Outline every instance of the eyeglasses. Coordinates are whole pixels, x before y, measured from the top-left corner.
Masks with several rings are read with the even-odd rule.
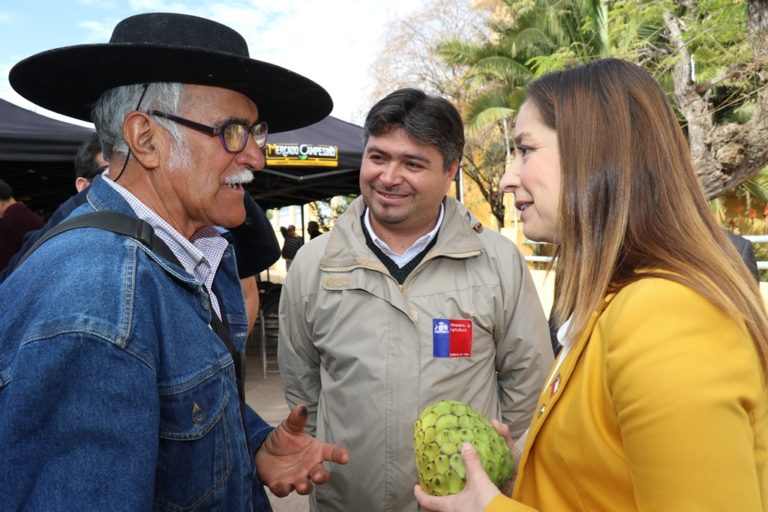
[[[245,121],[239,120],[229,120],[216,127],[209,126],[187,119],[160,111],[152,110],[146,114],[164,118],[179,124],[212,136],[218,135],[225,150],[231,153],[238,153],[244,150],[247,144],[249,134],[253,137],[254,141],[259,148],[265,148],[268,132],[267,122],[257,122],[249,126]]]

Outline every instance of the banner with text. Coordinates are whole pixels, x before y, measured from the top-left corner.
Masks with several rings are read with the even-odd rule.
[[[338,151],[337,146],[327,145],[283,143],[268,143],[266,147],[266,162],[267,166],[292,166],[315,167],[338,167]]]

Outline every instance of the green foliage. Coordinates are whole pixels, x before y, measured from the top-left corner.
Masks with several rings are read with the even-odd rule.
[[[334,219],[338,217],[345,212],[348,207],[354,200],[357,196],[355,195],[349,195],[345,196],[338,196],[335,201],[333,205],[333,211]]]
[[[756,234],[763,234],[768,232],[768,184],[768,165],[756,175],[740,184],[736,189],[725,196],[719,197],[709,202],[710,209],[721,224],[728,229],[743,235]],[[768,244],[754,244],[757,260],[768,260]],[[763,279],[768,281],[768,275],[764,275]]]
[[[498,88],[490,89],[484,94],[478,97],[471,103],[467,107],[465,113],[467,118],[475,125],[481,127],[494,124],[504,119],[510,119],[515,115],[523,99],[523,90],[520,88],[513,88],[510,90],[500,87]]]
[[[490,55],[480,59],[474,65],[471,74],[480,75],[487,79],[493,80],[497,80],[503,83],[516,84],[521,84],[525,83],[530,79],[531,75],[530,69],[525,65],[510,58],[506,55]]]
[[[756,261],[764,261],[768,260],[768,247],[766,247],[767,244],[762,243],[760,244],[753,244],[753,248]],[[768,281],[768,269],[758,269],[759,279],[761,282]]]
[[[764,206],[768,201],[768,167],[765,167],[756,175],[742,183],[736,190],[735,194],[739,197],[751,202],[756,201]]]
[[[738,91],[731,89],[719,88],[716,92],[728,92],[727,96],[719,99],[718,103],[720,107],[716,114],[717,122],[723,124],[732,122],[739,124],[745,124],[750,120],[754,112],[755,106],[755,100],[749,99],[739,104],[738,102],[744,99],[739,97]]]
[[[746,66],[752,57],[746,30],[746,3],[742,0],[700,0],[691,4],[668,0],[616,0],[611,2],[596,0],[505,0],[506,15],[491,20],[489,25],[492,35],[489,41],[445,41],[439,45],[438,52],[449,65],[465,66],[468,83],[477,90],[476,104],[470,107],[467,125],[472,129],[497,121],[501,105],[487,100],[486,95],[499,96],[499,91],[506,91],[506,96],[513,99],[512,91],[523,89],[530,80],[542,74],[607,56],[613,56],[639,62],[653,72],[663,85],[671,88],[671,70],[681,53],[667,39],[664,12],[668,11],[682,20],[685,44],[695,63],[696,82],[705,82],[721,76],[734,66]],[[716,93],[719,98],[716,108],[724,111],[724,119],[738,110],[744,98],[755,86],[748,75],[734,73]],[[482,103],[497,111],[490,115],[482,115]],[[512,115],[519,104],[509,103],[509,111]],[[735,118],[743,119],[743,109]]]
[[[536,56],[529,59],[527,63],[534,72],[534,77],[539,77],[545,74],[556,71],[579,64],[581,59],[579,55],[575,52],[573,47],[556,48],[551,54]]]
[[[634,0],[619,0],[611,4],[608,21],[608,30],[610,45],[610,56],[621,58],[641,63],[652,58],[653,53],[652,49],[667,44],[664,33],[663,11],[664,7],[663,2],[645,2]]]
[[[696,2],[697,11],[695,17],[687,28],[685,35],[689,52],[694,56],[696,64],[696,80],[700,82],[711,80],[726,71],[729,66],[747,64],[753,56],[746,34],[746,3],[742,0],[700,0]]]
[[[474,87],[475,94],[467,109],[467,127],[472,131],[497,121],[504,115],[511,117],[517,112],[525,85],[536,76],[571,65],[586,62],[598,56],[608,55],[610,48],[608,21],[608,11],[600,0],[554,1],[550,0],[505,0],[509,10],[509,15],[492,20],[489,27],[492,33],[490,40],[477,42],[451,40],[442,42],[438,47],[438,52],[449,65],[466,67],[467,84]],[[499,104],[499,99],[506,99],[507,105]]]
[[[509,135],[500,131],[488,132],[489,127],[514,118],[521,103],[527,82],[543,74],[611,55],[637,62],[651,71],[673,100],[674,83],[672,73],[676,63],[684,55],[692,55],[695,83],[702,85],[701,93],[711,103],[717,123],[731,122],[744,123],[751,117],[754,107],[752,96],[761,82],[749,69],[752,54],[746,27],[747,3],[742,0],[699,0],[688,2],[674,0],[503,0],[504,12],[488,18],[489,37],[474,41],[452,40],[439,43],[437,52],[448,65],[464,68],[468,102],[463,109],[468,134],[484,134],[483,144],[489,155],[472,160],[474,174],[496,175],[500,164],[498,151],[490,149],[506,146],[493,138]],[[670,15],[682,28],[685,53],[671,42],[665,14]]]
[[[349,205],[357,196],[351,195],[347,196],[337,196],[329,200],[316,201],[308,203],[308,207],[311,215],[316,219],[323,231],[330,230],[339,216],[345,212]]]

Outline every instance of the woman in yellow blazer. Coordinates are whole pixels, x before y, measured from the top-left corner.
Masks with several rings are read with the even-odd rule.
[[[613,58],[543,76],[530,86],[515,127],[516,156],[502,180],[502,190],[514,193],[527,238],[556,243],[555,318],[563,348],[541,396],[525,443],[511,499],[501,494],[486,477],[471,445],[462,449],[469,482],[459,495],[439,498],[426,495],[417,485],[415,494],[423,508],[436,511],[715,511],[768,512],[768,322],[758,289],[742,261],[711,216],[690,161],[686,140],[663,91],[649,74],[636,65]]]

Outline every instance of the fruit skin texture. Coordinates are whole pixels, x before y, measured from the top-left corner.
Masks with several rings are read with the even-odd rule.
[[[443,400],[426,407],[421,413],[414,425],[414,447],[419,484],[425,492],[437,496],[456,494],[462,490],[466,482],[466,473],[460,454],[461,447],[464,442],[470,442],[478,452],[484,469],[493,483],[500,488],[510,479],[514,466],[513,458],[505,440],[485,417],[466,403],[452,400]]]

